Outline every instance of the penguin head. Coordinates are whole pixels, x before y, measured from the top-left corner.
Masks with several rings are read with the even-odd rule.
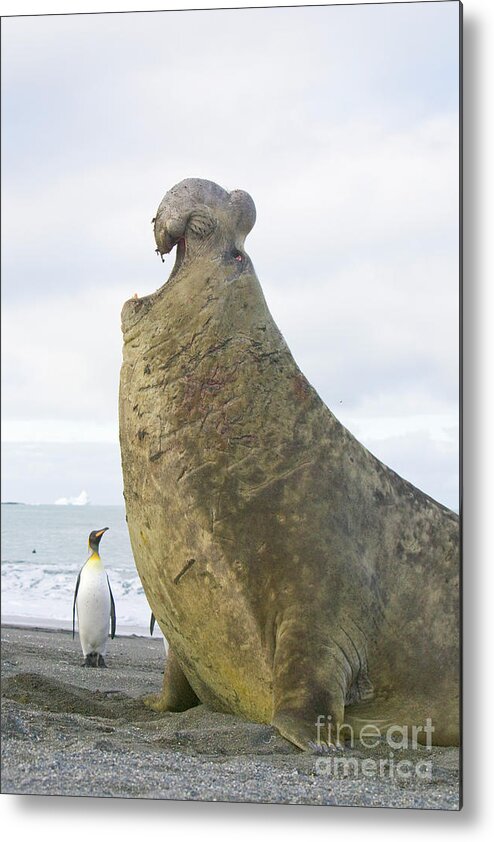
[[[110,528],[106,527],[99,530],[92,531],[89,536],[88,543],[88,548],[94,552],[98,552],[99,545],[102,535]]]

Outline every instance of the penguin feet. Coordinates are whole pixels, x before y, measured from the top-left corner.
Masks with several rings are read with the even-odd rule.
[[[96,668],[98,667],[103,668],[107,668],[105,661],[102,655],[101,655],[96,652],[92,652],[87,655],[83,664],[81,665],[84,667]]]
[[[88,655],[87,653],[84,663],[81,665],[84,667],[88,667],[93,668],[97,667],[97,660],[98,656],[97,653],[89,653]]]

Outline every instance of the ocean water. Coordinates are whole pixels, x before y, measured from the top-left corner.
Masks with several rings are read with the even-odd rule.
[[[135,565],[128,535],[124,506],[1,504],[1,559],[2,621],[59,628],[71,628],[74,590],[78,573],[88,556],[87,541],[91,530],[109,527],[100,543],[100,554],[109,577],[116,605],[117,621],[117,634],[138,634],[149,635],[150,610]],[[161,635],[157,624],[153,634]]]

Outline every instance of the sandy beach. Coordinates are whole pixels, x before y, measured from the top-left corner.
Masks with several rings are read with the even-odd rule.
[[[344,749],[336,769],[333,760],[302,753],[279,736],[273,728],[215,712],[202,705],[183,713],[153,713],[144,707],[140,697],[161,688],[164,654],[163,641],[140,637],[117,637],[108,645],[107,669],[82,669],[79,642],[69,632],[2,625],[2,793],[214,801],[436,809],[459,810],[459,752],[455,747],[393,751],[391,768],[384,763],[385,773],[363,774],[364,760],[389,759],[389,748],[384,742],[376,749]],[[405,776],[396,772],[399,761],[408,759],[407,770],[422,770]],[[430,764],[429,779],[422,771]]]

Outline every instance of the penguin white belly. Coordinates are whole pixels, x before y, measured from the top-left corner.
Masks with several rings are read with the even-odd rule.
[[[79,588],[76,603],[81,647],[85,658],[88,654],[96,653],[105,657],[110,625],[110,614],[111,606],[110,591],[105,570],[96,568],[86,564],[81,572]]]

